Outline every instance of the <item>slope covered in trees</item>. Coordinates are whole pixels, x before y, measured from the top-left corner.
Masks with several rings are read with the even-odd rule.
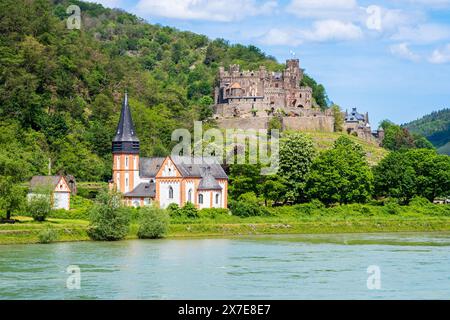
[[[422,135],[426,137],[438,150],[441,154],[442,153],[450,155],[450,110],[449,108],[434,112],[419,119],[404,125],[410,132]]]
[[[107,9],[100,5],[78,1],[54,0],[1,0],[0,5],[0,151],[6,158],[17,158],[24,162],[24,179],[34,174],[46,174],[50,158],[53,173],[63,172],[74,175],[80,180],[105,180],[110,177],[111,167],[110,143],[118,120],[120,104],[124,90],[128,89],[137,132],[141,140],[141,149],[144,156],[168,155],[171,145],[170,137],[173,129],[182,127],[190,129],[196,119],[205,119],[210,115],[214,83],[219,65],[239,64],[245,69],[255,69],[264,64],[268,70],[280,70],[284,66],[254,46],[232,45],[222,39],[210,40],[205,36],[158,25],[152,25],[124,11]],[[66,28],[67,8],[71,3],[81,7],[81,30]],[[325,108],[326,94],[324,88],[308,76],[307,80],[316,88],[314,95],[318,104]]]

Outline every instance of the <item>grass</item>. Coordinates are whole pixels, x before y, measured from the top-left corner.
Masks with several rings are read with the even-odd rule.
[[[272,216],[262,217],[248,217],[244,218],[227,215],[222,215],[213,219],[204,217],[196,219],[182,218],[172,219],[167,238],[230,236],[242,236],[268,234],[302,234],[347,233],[398,232],[419,232],[450,231],[450,207],[429,205],[423,208],[415,209],[408,207],[401,207],[396,214],[390,214],[382,213],[381,207],[366,205],[351,205],[326,209],[320,208],[305,211],[303,206],[272,209]],[[89,240],[86,231],[89,223],[85,220],[51,218],[44,222],[36,222],[28,217],[16,217],[20,222],[13,224],[6,224],[0,225],[0,244],[39,243],[39,233],[49,228],[57,232],[57,241],[82,241]],[[138,224],[134,221],[131,225],[127,239],[137,239]]]
[[[354,142],[360,144],[366,153],[368,161],[370,165],[375,165],[383,159],[388,153],[388,151],[374,143],[369,142],[365,140],[345,133],[329,132],[309,132],[305,134],[310,136],[312,139],[316,148],[319,150],[323,150],[332,148],[334,143],[340,136],[344,135],[349,138]]]

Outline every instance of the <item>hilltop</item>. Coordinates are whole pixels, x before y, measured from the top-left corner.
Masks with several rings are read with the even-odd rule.
[[[433,112],[419,119],[403,125],[406,128],[411,132],[425,136],[438,150],[441,153],[450,155],[450,109],[447,108],[442,110]]]
[[[253,70],[262,65],[269,71],[280,71],[284,66],[255,46],[232,44],[222,39],[210,39],[203,35],[178,30],[170,27],[150,24],[132,14],[116,9],[107,9],[100,5],[78,1],[54,0],[2,0],[0,5],[0,149],[8,156],[12,154],[24,161],[27,176],[47,173],[49,157],[53,174],[63,171],[74,175],[81,181],[106,181],[111,175],[111,140],[117,124],[123,91],[128,90],[137,132],[141,139],[142,156],[165,156],[171,149],[171,132],[176,128],[192,128],[193,120],[203,120],[210,117],[214,83],[220,65],[239,64],[244,69]],[[67,8],[72,3],[81,8],[81,30],[66,28]],[[307,75],[303,81],[312,88],[315,101],[320,105],[327,99],[323,86]]]

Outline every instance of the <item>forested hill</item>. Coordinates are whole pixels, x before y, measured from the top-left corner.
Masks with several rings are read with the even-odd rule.
[[[419,119],[404,125],[404,127],[408,128],[412,133],[416,133],[424,136],[442,153],[450,155],[450,110],[449,108],[434,112]]]
[[[53,173],[63,172],[73,174],[80,180],[107,180],[111,173],[111,140],[118,120],[120,104],[124,90],[128,89],[137,131],[141,140],[141,151],[146,156],[168,154],[170,149],[170,136],[173,129],[180,127],[190,128],[194,119],[204,119],[209,116],[215,78],[219,65],[239,64],[245,69],[255,69],[261,64],[274,71],[282,69],[283,65],[254,46],[232,45],[224,40],[210,40],[205,36],[158,25],[152,25],[135,16],[120,10],[106,9],[100,5],[78,1],[42,0],[1,0],[0,5],[0,162],[5,159],[21,161],[26,177],[36,174],[47,174],[49,158]],[[66,26],[66,8],[71,4],[79,5],[82,17],[81,30],[69,30]],[[324,108],[326,103],[325,89],[307,76],[306,83],[313,87],[316,102]]]

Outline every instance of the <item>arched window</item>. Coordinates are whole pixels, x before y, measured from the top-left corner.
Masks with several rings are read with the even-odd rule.
[[[188,194],[188,202],[191,202],[192,204],[192,189],[189,189]]]
[[[169,187],[169,199],[173,199],[174,195],[173,189],[170,185]]]
[[[219,204],[219,200],[220,196],[219,194],[216,194],[215,198],[217,198],[215,200],[216,204]]]
[[[199,194],[198,201],[199,199],[199,204],[203,204],[203,194]]]

